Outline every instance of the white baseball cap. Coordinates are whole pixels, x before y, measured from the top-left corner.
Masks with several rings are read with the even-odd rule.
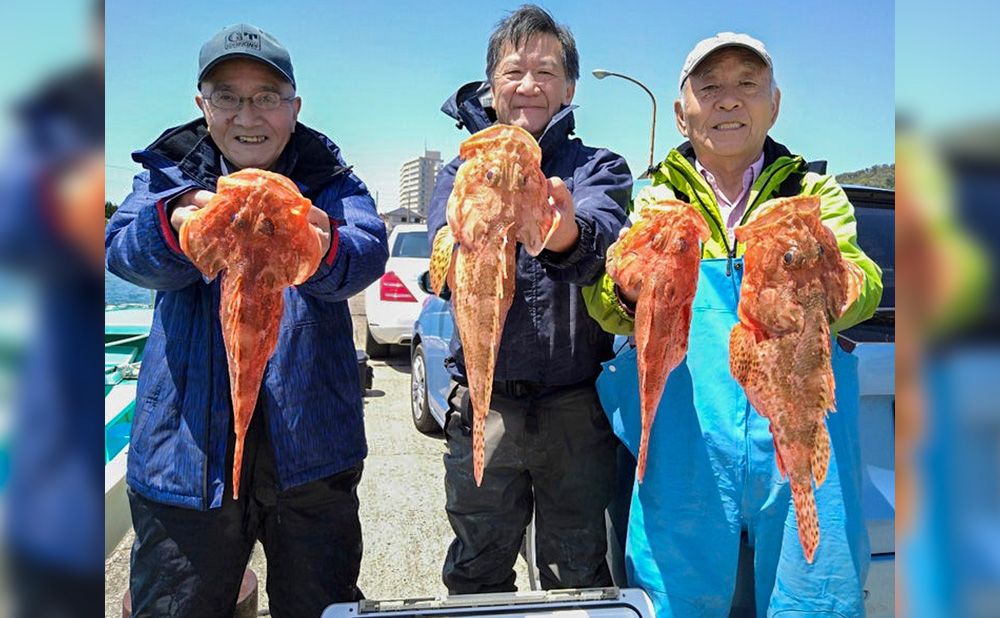
[[[774,69],[771,58],[762,42],[746,34],[729,32],[721,32],[697,43],[687,57],[681,71],[678,86],[680,91],[685,81],[693,70],[709,55],[719,49],[726,47],[741,47],[755,52],[765,63],[768,67]]]

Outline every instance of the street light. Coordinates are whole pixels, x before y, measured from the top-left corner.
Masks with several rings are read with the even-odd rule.
[[[594,77],[600,80],[608,76],[613,76],[621,78],[631,82],[642,88],[649,96],[652,102],[652,119],[649,160],[649,165],[645,173],[641,178],[649,178],[655,170],[654,163],[655,136],[656,120],[656,101],[655,97],[648,87],[639,81],[629,76],[619,73],[596,68],[592,73]]]

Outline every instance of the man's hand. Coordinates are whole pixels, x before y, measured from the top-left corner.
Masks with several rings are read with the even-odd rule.
[[[556,253],[565,253],[574,247],[579,237],[579,228],[575,219],[575,210],[572,196],[562,179],[555,177],[547,179],[549,202],[560,212],[560,221],[544,248]]]
[[[331,244],[331,232],[330,219],[326,212],[316,206],[312,206],[307,216],[308,222],[316,228],[318,233],[321,251],[321,256],[326,256]]]
[[[207,206],[208,202],[215,196],[215,193],[205,190],[199,189],[192,189],[182,194],[176,198],[172,206],[172,211],[170,215],[170,223],[174,230],[179,233],[182,223],[196,211]]]

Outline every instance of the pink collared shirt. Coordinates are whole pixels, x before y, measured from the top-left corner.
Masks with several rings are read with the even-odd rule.
[[[706,180],[716,196],[721,215],[726,224],[726,231],[731,242],[734,238],[733,230],[739,223],[747,207],[751,187],[763,169],[764,155],[762,154],[748,167],[743,176],[742,190],[735,200],[730,200],[722,191],[712,173],[701,165],[700,161],[696,160],[695,165],[696,169]]]

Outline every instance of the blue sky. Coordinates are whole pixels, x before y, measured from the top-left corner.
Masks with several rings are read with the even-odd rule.
[[[943,6],[936,0],[911,0],[904,5],[906,10],[897,11],[896,20],[898,35],[896,42],[897,73],[896,78],[896,98],[899,111],[914,120],[918,127],[933,132],[940,132],[949,128],[986,121],[995,122],[1000,115],[1000,82],[997,78],[997,60],[1000,56],[1000,38],[997,34],[996,2],[984,0],[964,0]]]
[[[395,1],[373,3],[318,1],[191,1],[151,2],[108,0],[106,32],[107,118],[107,196],[118,203],[127,195],[136,167],[129,154],[152,141],[165,129],[197,117],[194,101],[198,51],[202,43],[225,25],[246,20],[272,33],[290,49],[303,102],[301,121],[331,136],[379,201],[381,211],[396,207],[400,164],[428,148],[452,159],[465,135],[438,108],[462,83],[483,78],[487,37],[495,23],[519,2]],[[775,62],[776,77],[783,94],[780,117],[771,134],[808,158],[828,160],[831,173],[894,161],[894,15],[892,2],[713,2],[704,0],[651,2],[625,0],[621,3],[552,1],[539,3],[574,31],[581,57],[581,76],[575,96],[577,133],[587,144],[607,147],[624,155],[637,176],[648,161],[650,101],[637,86],[611,77],[600,82],[589,74],[594,67],[626,73],[646,83],[658,98],[656,159],[682,140],[672,120],[677,78],[684,56],[697,41],[722,30],[745,31],[764,41]]]

